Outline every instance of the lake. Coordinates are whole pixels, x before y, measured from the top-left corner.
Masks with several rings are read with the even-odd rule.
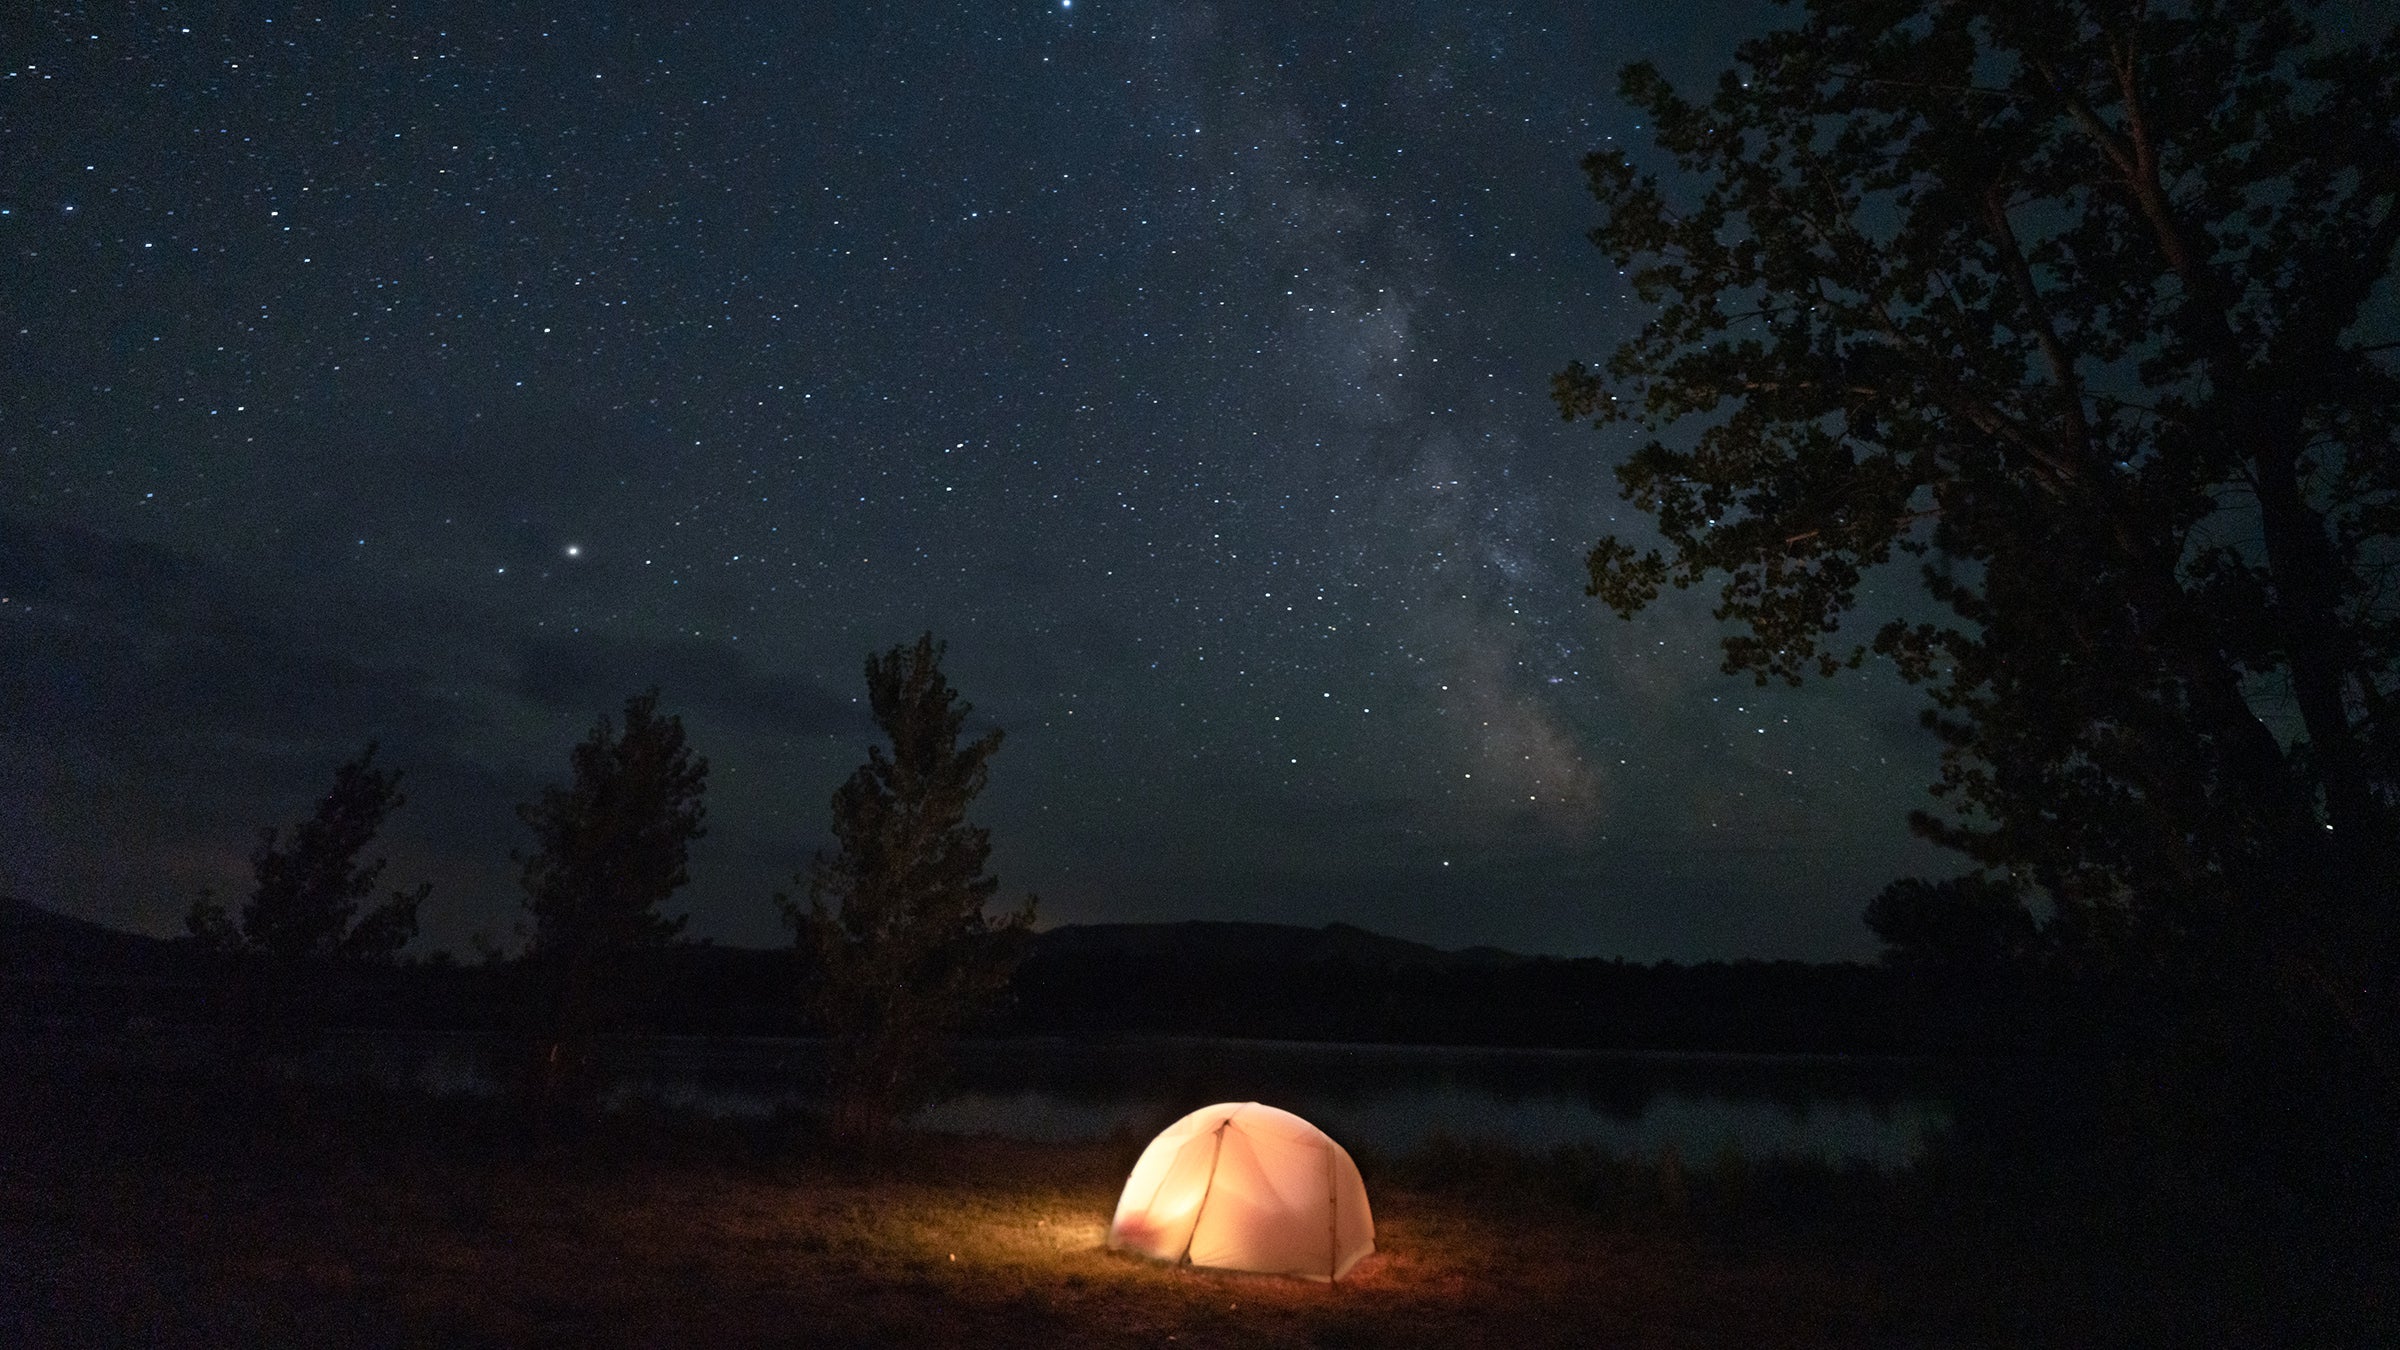
[[[1495,1140],[1531,1151],[1577,1144],[1628,1155],[1655,1155],[1671,1145],[1687,1160],[1707,1161],[1730,1149],[1752,1159],[1795,1157],[1890,1168],[1910,1162],[1949,1115],[1927,1066],[1899,1059],[1826,1056],[1646,1055],[1596,1052],[1128,1038],[1108,1041],[994,1040],[961,1043],[945,1091],[914,1123],[935,1130],[1054,1141],[1149,1135],[1192,1109],[1218,1101],[1258,1100],[1294,1111],[1345,1143],[1385,1152],[1409,1151],[1437,1136]],[[760,1116],[821,1101],[821,1049],[809,1040],[768,1038],[652,1038],[617,1046],[618,1098],[725,1116]],[[343,1037],[338,1059],[438,1091],[485,1093],[495,1089],[471,1040]]]

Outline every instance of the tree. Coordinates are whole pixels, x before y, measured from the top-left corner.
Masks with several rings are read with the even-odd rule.
[[[1642,426],[1652,438],[1617,469],[1623,495],[1655,520],[1663,549],[1606,537],[1589,554],[1589,592],[1628,618],[1671,585],[1718,584],[1727,672],[1796,683],[1865,659],[1838,635],[1867,573],[1900,553],[1917,557],[1932,604],[1889,617],[1870,645],[1931,694],[1926,719],[1943,744],[1939,807],[1911,823],[1974,864],[1974,884],[1904,888],[1875,908],[1887,938],[2020,947],[2089,978],[2297,1008],[2388,1065],[2400,984],[2394,799],[2400,795],[2400,612],[2391,583],[2400,560],[2400,390],[2388,286],[2400,216],[2400,39],[2320,32],[2283,0],[2193,0],[2189,3],[1814,0],[1801,26],[1747,43],[1706,104],[1684,100],[1647,64],[1626,68],[1621,84],[1680,173],[1665,181],[1611,149],[1584,161],[1602,216],[1592,236],[1660,313],[1595,370],[1571,363],[1553,382],[1563,417]]]
[[[658,689],[627,698],[621,734],[605,715],[571,752],[571,784],[545,787],[537,802],[519,805],[518,814],[535,834],[535,852],[517,857],[532,926],[526,955],[540,997],[536,1087],[545,1098],[579,1097],[596,1085],[596,1039],[620,1020],[629,957],[665,945],[683,929],[685,919],[663,917],[657,907],[688,881],[689,845],[704,836],[706,760],[691,755],[679,717],[657,715]]]
[[[387,817],[407,801],[399,786],[403,774],[373,767],[377,744],[371,741],[358,756],[338,767],[331,790],[318,803],[313,816],[292,826],[287,837],[271,826],[262,830],[250,859],[256,884],[237,923],[207,889],[185,914],[185,927],[204,950],[244,959],[230,973],[236,1020],[253,1049],[288,1051],[305,1048],[310,1028],[324,1017],[332,983],[342,968],[389,964],[417,932],[419,910],[431,885],[399,890],[361,916],[360,907],[375,891],[387,862],[360,860]]]
[[[836,1128],[847,1136],[872,1135],[916,1102],[928,1083],[943,1038],[1007,986],[1034,920],[1035,897],[1007,916],[988,916],[983,908],[1000,884],[985,872],[990,852],[989,831],[966,823],[965,812],[987,782],[989,761],[1004,739],[998,728],[961,747],[958,740],[973,705],[961,702],[938,668],[945,648],[930,635],[867,658],[865,672],[873,718],[892,746],[870,746],[867,760],[832,797],[836,853],[817,853],[805,877],[810,901],[805,911],[785,894],[775,897],[817,975],[815,1007],[831,1035]]]
[[[263,830],[250,858],[256,885],[236,928],[224,908],[205,892],[186,915],[186,928],[205,948],[254,952],[289,966],[336,961],[389,963],[417,932],[418,910],[431,888],[423,883],[412,891],[394,890],[385,902],[360,915],[358,906],[373,893],[387,862],[381,858],[361,864],[360,857],[389,815],[407,801],[399,786],[403,773],[373,767],[377,744],[371,741],[358,756],[338,767],[331,791],[319,801],[312,817],[293,826],[287,839],[271,826]]]

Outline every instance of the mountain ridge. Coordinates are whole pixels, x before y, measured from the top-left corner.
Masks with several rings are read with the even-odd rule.
[[[1923,1036],[1897,972],[1879,967],[1775,961],[1634,964],[1620,959],[1530,956],[1488,947],[1450,951],[1340,923],[1313,927],[1241,921],[1191,920],[1163,923],[1069,924],[1037,933],[1003,1000],[971,1028],[978,1034],[1082,1039],[1159,1035],[1341,1042],[1764,1053],[1882,1052],[1915,1049]],[[242,979],[190,939],[148,937],[0,897],[0,1018],[38,1025],[220,1022],[239,1015]],[[645,955],[620,969],[633,1024],[661,1035],[815,1035],[806,969],[796,950],[681,943]],[[328,972],[326,1019],[335,1027],[490,1032],[504,1026],[520,976],[516,964],[461,964],[440,953],[428,960]]]
[[[1555,958],[1523,954],[1487,945],[1448,950],[1337,921],[1316,927],[1260,921],[1191,919],[1148,922],[1066,923],[1034,933],[1036,951],[1109,952],[1155,956],[1179,946],[1225,954],[1300,961],[1343,959],[1374,965],[1499,966]],[[0,974],[15,974],[20,963],[37,962],[55,967],[78,959],[168,965],[197,960],[202,954],[189,937],[157,937],[76,916],[11,895],[0,895]],[[757,947],[704,940],[677,945],[683,948],[730,953],[779,954],[789,949],[781,946]]]

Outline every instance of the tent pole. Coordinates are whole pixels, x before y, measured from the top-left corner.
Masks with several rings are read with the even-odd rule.
[[[1328,1268],[1329,1283],[1338,1277],[1339,1250],[1338,1229],[1338,1205],[1334,1143],[1327,1135],[1325,1151],[1327,1178],[1329,1263]]]
[[[1213,1130],[1214,1141],[1211,1160],[1202,1198],[1198,1205],[1191,1230],[1187,1235],[1185,1251],[1179,1259],[1179,1263],[1189,1263],[1189,1252],[1191,1244],[1196,1238],[1198,1228],[1204,1220],[1206,1204],[1212,1193],[1217,1164],[1221,1155],[1223,1135],[1232,1118],[1231,1114]]]

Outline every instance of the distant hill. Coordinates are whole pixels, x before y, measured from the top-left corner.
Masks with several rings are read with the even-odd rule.
[[[1366,972],[1483,970],[1528,962],[1533,959],[1487,947],[1450,952],[1339,923],[1317,928],[1266,923],[1194,920],[1181,922],[1065,925],[1037,934],[1014,983],[1011,1003],[983,1028],[992,1032],[1081,1036],[1106,1033],[1133,1015],[1117,1006],[1140,999],[1138,987],[1156,988],[1156,979],[1140,972],[1209,970],[1228,974],[1217,987],[1246,990],[1295,984],[1324,969]],[[790,948],[760,949],[693,944],[671,949],[658,957],[650,1021],[663,1028],[696,1034],[740,1029],[775,1034],[805,1033],[797,984],[803,969]],[[1144,1026],[1166,1027],[1155,1008]]]
[[[1066,925],[1037,935],[1003,1006],[976,1029],[985,1034],[1102,1038],[1127,1035],[1179,1035],[1317,1041],[1744,1052],[1890,1051],[1920,1048],[1923,1031],[1893,973],[1864,965],[1750,961],[1688,965],[1530,956],[1484,947],[1452,952],[1338,923],[1321,927],[1193,920],[1185,923]],[[180,1021],[221,1016],[224,968],[183,940],[153,939],[0,898],[0,1017],[107,1024],[133,1015]],[[641,1024],[659,1032],[695,1035],[808,1035],[803,966],[793,950],[686,944],[659,951],[626,976]],[[516,978],[511,970],[441,961],[346,974],[331,1013],[343,1025],[471,1030],[504,1026]]]
[[[1379,969],[1409,966],[1452,968],[1507,966],[1531,959],[1490,946],[1449,951],[1339,923],[1314,928],[1270,923],[1190,920],[1180,922],[1065,925],[1038,935],[1035,956],[1042,960],[1087,961],[1126,958],[1148,960],[1163,958],[1305,964],[1335,960]]]
[[[189,942],[163,940],[60,914],[14,897],[0,896],[0,979],[75,982],[95,979],[186,978],[193,974],[195,953]]]
[[[1163,1034],[1322,1041],[1737,1052],[1843,1052],[1909,1049],[1915,1020],[1902,1014],[1898,981],[1880,967],[1788,961],[1642,965],[1613,960],[1524,956],[1490,947],[1448,951],[1339,924],[1322,927],[1194,921],[1185,923],[1072,925],[1042,934],[1013,982],[1013,1003],[998,1025],[1016,1033],[1086,1037]]]

